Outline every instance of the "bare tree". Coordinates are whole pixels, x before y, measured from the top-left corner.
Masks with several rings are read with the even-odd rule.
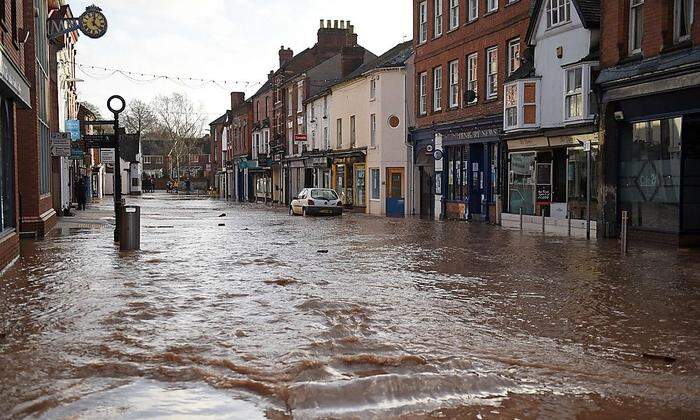
[[[85,107],[88,110],[94,115],[97,120],[101,119],[102,117],[99,107],[92,103],[88,102],[81,102],[81,105]]]
[[[181,175],[181,164],[188,162],[187,158],[195,151],[200,136],[203,131],[205,120],[205,114],[201,107],[196,106],[189,97],[181,93],[174,93],[170,95],[162,95],[154,98],[151,108],[157,117],[159,130],[170,142],[170,149],[168,155],[174,162],[178,180]]]
[[[158,121],[158,117],[149,104],[137,99],[130,102],[124,115],[124,125],[128,133],[134,133],[147,134],[157,129]]]

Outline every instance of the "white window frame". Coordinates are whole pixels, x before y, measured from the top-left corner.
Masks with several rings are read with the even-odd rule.
[[[297,112],[298,114],[303,112],[304,90],[304,81],[299,81],[297,87]]]
[[[571,21],[571,0],[547,0],[546,9],[547,29],[549,29],[564,25]],[[565,17],[561,17],[563,13]]]
[[[575,122],[592,118],[591,117],[589,108],[590,106],[590,70],[591,66],[586,64],[564,68],[564,82],[563,86],[564,102],[563,117],[565,122]],[[581,116],[569,116],[568,114],[569,108],[567,102],[568,98],[576,96],[580,96],[581,100]],[[568,88],[568,76],[569,72],[579,70],[581,71],[581,87],[570,91]]]
[[[441,97],[442,87],[442,66],[439,66],[433,69],[433,111],[437,112],[442,110],[441,102],[442,96]]]
[[[508,45],[508,75],[510,75],[516,71],[520,66],[520,40],[519,38],[511,40]]]
[[[486,3],[486,13],[489,13],[494,12],[498,10],[498,0],[487,0]]]
[[[377,80],[375,77],[371,77],[370,80],[370,100],[372,100],[376,99]]]
[[[450,86],[449,91],[449,104],[450,108],[454,109],[459,107],[459,60],[455,60],[449,63],[449,82]]]
[[[372,146],[376,146],[377,144],[377,121],[376,114],[371,114],[370,117],[370,145]]]
[[[694,22],[694,0],[674,0],[674,42],[678,43],[686,41],[691,39],[693,22]],[[680,36],[681,22],[680,16],[681,12],[681,9],[685,4],[688,8],[686,14],[689,19],[688,26],[689,26],[687,35]]]
[[[541,81],[537,79],[522,79],[511,83],[504,85],[504,102],[503,125],[506,132],[525,129],[530,129],[540,127],[541,123],[540,102],[541,90]],[[507,110],[514,106],[508,106],[507,99],[507,91],[511,86],[516,86],[517,91],[516,98],[516,124],[512,125],[508,124],[508,114]],[[535,84],[535,95],[534,102],[525,103],[525,84]],[[535,123],[525,123],[525,105],[531,105],[535,107]]]
[[[473,101],[469,102],[470,105],[478,102],[478,53],[472,53],[467,58],[467,89],[475,91],[475,97]]]
[[[486,50],[486,98],[489,99],[497,98],[498,90],[498,47],[492,47]]]
[[[293,115],[293,89],[291,86],[288,90],[288,114],[286,115],[291,116]]]
[[[519,102],[520,89],[519,83],[511,83],[504,86],[504,127],[508,129],[517,128],[519,125],[520,118],[519,117]],[[508,91],[514,88],[515,92],[514,103],[510,104],[508,102],[509,96]],[[509,110],[514,110],[515,118],[515,122],[511,124],[509,120]]]
[[[443,30],[443,0],[434,0],[434,38],[438,38],[438,37],[442,36]]]
[[[428,26],[427,0],[419,3],[419,44],[423,44],[427,42]]]
[[[460,16],[459,9],[459,0],[450,0],[450,12],[449,19],[450,23],[449,28],[451,30],[457,29],[459,26],[459,19],[460,21],[459,14]]]
[[[644,24],[643,25],[644,17],[645,0],[629,0],[629,35],[628,33],[629,41],[629,45],[628,49],[630,54],[640,53],[643,40]],[[642,27],[640,33],[642,34],[639,40],[639,46],[635,46],[635,35],[637,31],[636,18],[639,13],[641,14]]]
[[[419,115],[427,115],[427,72],[419,73]]]
[[[479,12],[479,0],[468,0],[468,21],[470,22],[478,18]]]

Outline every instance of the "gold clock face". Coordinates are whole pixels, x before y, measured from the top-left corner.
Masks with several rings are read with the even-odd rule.
[[[94,11],[87,11],[80,16],[80,25],[83,33],[91,38],[100,38],[107,32],[107,21],[105,16],[101,12],[92,10]]]

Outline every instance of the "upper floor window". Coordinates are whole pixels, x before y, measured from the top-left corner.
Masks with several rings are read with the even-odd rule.
[[[443,9],[443,5],[442,0],[434,0],[434,13],[435,17],[434,28],[434,37],[438,37],[442,35]]]
[[[328,96],[324,96],[323,107],[323,116],[325,119],[328,115]]]
[[[478,10],[479,0],[468,0],[468,20],[470,21],[475,20],[478,16]]]
[[[427,22],[427,1],[422,1],[419,6],[419,43],[425,43],[427,40],[428,27]]]
[[[630,0],[629,27],[629,52],[632,54],[641,52],[641,48],[644,29],[644,0]]]
[[[690,39],[691,30],[693,22],[694,4],[694,0],[675,0],[674,15],[674,42],[681,42]]]
[[[487,7],[486,11],[487,13],[496,11],[498,8],[498,0],[487,0]]]
[[[427,73],[424,72],[419,75],[419,114],[424,116],[427,112]]]
[[[520,66],[520,39],[516,39],[509,42],[508,47],[508,73],[509,75],[516,71]]]
[[[475,93],[472,100],[467,103],[472,104],[477,102],[478,79],[477,74],[477,54],[475,53],[467,56],[467,89]]]
[[[302,81],[298,83],[297,90],[297,112],[299,113],[303,112],[303,104],[302,106],[304,99],[304,82]]]
[[[497,97],[498,81],[498,50],[496,46],[492,48],[488,49],[486,53],[487,57],[487,90],[486,95],[487,99],[489,99]]]
[[[371,114],[370,117],[370,134],[371,146],[376,146],[376,140],[377,129],[376,114]]]
[[[269,101],[269,97],[266,96],[265,99],[265,118],[268,118],[268,113]]]
[[[517,126],[518,122],[518,84],[514,83],[506,86],[505,88],[504,109],[505,126],[510,127]]]
[[[441,111],[441,101],[442,79],[442,67],[438,67],[433,70],[433,74],[434,78],[433,83],[434,90],[433,95],[433,111]]]
[[[374,77],[370,79],[370,98],[371,100],[376,98],[377,81]]]
[[[330,144],[328,134],[328,127],[324,127],[323,131],[324,143],[324,149],[328,150],[329,148],[330,150]]]
[[[566,70],[565,103],[565,119],[568,120],[583,118],[584,108],[583,79],[583,67],[578,67],[572,69]]]
[[[337,144],[338,148],[342,148],[342,142],[343,132],[342,123],[342,119],[337,119]]]
[[[354,115],[350,117],[350,143],[351,147],[355,147],[356,143],[356,118]]]
[[[449,96],[449,102],[450,108],[457,108],[459,105],[459,61],[456,60],[449,63],[449,81],[450,85]]]
[[[293,88],[290,87],[288,91],[287,99],[288,99],[287,103],[288,109],[288,116],[291,116],[293,113]]]
[[[459,25],[459,0],[450,0],[450,30],[456,29]]]
[[[570,21],[570,8],[571,10],[570,0],[547,0],[547,7],[546,11],[547,19],[547,28],[549,28],[564,24]]]
[[[519,80],[505,85],[504,104],[504,126],[507,130],[511,130],[537,127],[540,123],[538,93],[540,80]]]

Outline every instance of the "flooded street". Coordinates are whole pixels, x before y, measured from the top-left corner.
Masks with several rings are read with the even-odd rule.
[[[631,254],[621,259],[615,242],[598,244],[517,232],[475,224],[379,218],[351,214],[335,219],[291,217],[279,209],[157,194],[131,202],[142,206],[142,252],[122,255],[114,247],[111,228],[63,229],[43,242],[23,242],[24,256],[0,278],[0,417],[78,418],[211,417],[244,418],[365,418],[369,417],[524,418],[697,418],[700,414],[700,251],[633,246]]]

